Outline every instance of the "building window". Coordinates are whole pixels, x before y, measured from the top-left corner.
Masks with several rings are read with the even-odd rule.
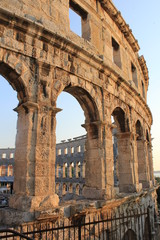
[[[132,75],[132,79],[135,84],[136,87],[138,87],[137,74],[137,70],[133,63],[131,63],[131,69]]]
[[[75,33],[81,37],[82,37],[87,40],[90,40],[90,29],[88,17],[88,13],[82,8],[72,0],[70,0],[69,3],[69,11],[70,25],[70,29]]]
[[[78,146],[77,148],[77,152],[80,153],[81,151],[81,146]]]
[[[120,69],[121,67],[121,63],[120,50],[120,46],[119,45],[113,37],[112,40],[112,45],[113,57],[113,61]]]
[[[74,177],[74,164],[73,161],[70,165],[69,173],[69,177],[72,178]]]
[[[58,149],[58,155],[61,155],[61,149]]]
[[[57,178],[60,178],[62,175],[62,168],[58,163],[56,168],[57,172],[56,171],[57,175],[56,173]]]
[[[64,163],[63,168],[63,178],[67,178],[68,176],[68,164],[66,163]]]
[[[69,186],[69,193],[73,193],[73,185],[71,183]]]
[[[7,158],[6,157],[6,153],[3,153],[2,156],[3,159]]]
[[[6,176],[6,166],[4,164],[1,169],[1,176]]]
[[[65,148],[64,150],[64,154],[67,155],[68,153],[68,148]]]
[[[74,147],[71,147],[71,154],[75,153],[74,152]]]
[[[81,176],[81,164],[82,163],[78,162],[76,164],[76,178],[80,178]]]
[[[10,165],[8,167],[8,176],[13,176],[13,167],[14,166]]]
[[[142,83],[142,95],[145,99],[145,90],[143,80]]]
[[[14,153],[10,153],[10,159],[13,159],[14,157]]]

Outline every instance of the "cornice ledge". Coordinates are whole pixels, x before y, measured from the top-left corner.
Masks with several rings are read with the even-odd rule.
[[[102,6],[114,21],[123,34],[135,53],[139,51],[140,49],[138,42],[135,38],[133,34],[132,35],[132,30],[130,29],[128,23],[127,25],[121,14],[116,8],[110,0],[99,0],[102,5]]]
[[[143,55],[139,57],[138,60],[142,70],[145,80],[148,86],[149,80],[149,76],[148,69],[146,63],[146,62]]]

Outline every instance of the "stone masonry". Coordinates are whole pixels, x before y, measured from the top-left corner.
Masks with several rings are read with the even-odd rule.
[[[55,191],[56,125],[56,114],[62,110],[57,108],[56,103],[58,97],[62,91],[68,92],[78,100],[84,112],[85,120],[83,126],[87,132],[85,147],[85,184],[82,194],[85,199],[110,200],[115,197],[113,170],[114,166],[112,132],[115,127],[117,131],[116,135],[118,148],[117,164],[119,184],[119,192],[124,193],[138,193],[143,189],[151,188],[154,183],[151,144],[151,134],[152,116],[147,103],[147,93],[149,81],[148,71],[144,57],[138,55],[139,46],[130,29],[119,12],[110,0],[56,0],[52,1],[46,0],[25,1],[12,0],[0,0],[0,72],[17,92],[19,103],[15,110],[18,114],[15,159],[15,168],[14,193],[9,202],[10,208],[28,212],[41,211],[59,206],[59,198]],[[81,16],[82,28],[82,37],[78,36],[70,30],[69,7]]]

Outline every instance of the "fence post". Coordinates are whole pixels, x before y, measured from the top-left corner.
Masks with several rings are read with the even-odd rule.
[[[151,226],[150,217],[150,213],[149,208],[147,208],[147,212],[148,222],[148,227],[149,239],[152,240]]]
[[[81,221],[79,221],[78,228],[78,240],[81,240]]]

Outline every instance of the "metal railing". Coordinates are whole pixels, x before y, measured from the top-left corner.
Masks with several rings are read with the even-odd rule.
[[[94,217],[90,216],[81,216],[73,218],[69,224],[66,224],[65,220],[59,222],[55,220],[47,222],[37,222],[23,225],[15,230],[11,230],[7,229],[3,230],[0,230],[0,239],[34,239],[41,240],[39,239],[52,240],[80,240],[84,239],[89,240],[95,239],[94,240],[100,239],[101,240],[123,240],[134,239],[138,240],[147,239],[151,240],[152,239],[150,219],[149,210],[142,210],[140,209],[135,212],[134,211],[122,213],[118,212],[112,213],[98,214]]]
[[[17,231],[10,229],[0,229],[0,239],[9,239],[10,238],[15,239],[15,237],[20,237],[20,239],[24,239],[31,240],[33,239],[29,237],[21,233],[20,233]],[[2,233],[2,237],[1,235]]]

